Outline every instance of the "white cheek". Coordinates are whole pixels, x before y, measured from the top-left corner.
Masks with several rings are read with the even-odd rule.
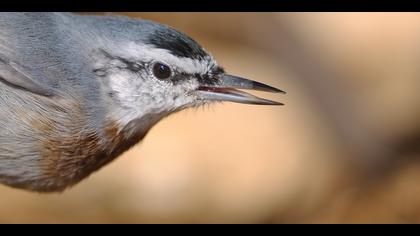
[[[115,97],[118,101],[118,104],[110,114],[110,118],[124,126],[133,120],[141,117],[147,114],[157,114],[164,115],[169,113],[178,108],[186,106],[194,102],[194,98],[191,96],[187,96],[188,91],[192,91],[198,87],[198,82],[195,80],[190,80],[175,86],[169,82],[156,80],[147,73],[143,74],[138,84],[133,84],[133,74],[121,71],[116,73],[111,74],[109,78],[109,85],[111,90],[116,91]]]
[[[130,103],[133,98],[132,96],[128,96],[132,94],[132,88],[129,83],[129,79],[126,78],[131,75],[129,75],[129,73],[127,73],[122,72],[111,75],[109,82],[109,85],[112,91],[116,91],[117,92],[116,97],[117,95],[119,102],[120,100],[123,104],[122,105],[126,106],[130,104]]]
[[[136,91],[139,90],[135,87],[143,87],[139,86],[133,85],[133,79],[129,79],[133,76],[130,72],[119,71],[113,73],[109,75],[109,86],[110,90],[114,92],[117,102],[116,106],[111,109],[110,118],[115,121],[118,121],[121,125],[125,125],[129,122],[142,114],[147,109],[146,105],[150,104],[149,97],[147,94],[141,94],[142,91]],[[139,100],[144,101],[141,106],[137,105]]]

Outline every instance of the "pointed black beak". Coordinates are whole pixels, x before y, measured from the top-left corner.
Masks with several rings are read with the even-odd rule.
[[[257,97],[248,93],[238,90],[239,89],[253,90],[269,92],[276,93],[281,93],[285,94],[286,92],[282,90],[278,89],[262,83],[235,76],[226,74],[222,74],[219,78],[217,83],[213,85],[204,85],[199,87],[197,91],[200,97],[204,100],[226,101],[249,104],[266,105],[283,105],[285,104],[273,101]]]

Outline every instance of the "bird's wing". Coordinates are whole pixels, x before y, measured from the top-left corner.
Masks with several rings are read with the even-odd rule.
[[[37,81],[41,81],[36,78],[42,75],[42,74],[33,69],[27,68],[17,63],[7,59],[4,55],[0,53],[0,81],[1,81],[10,86],[14,86],[21,89],[40,95],[45,96],[54,96],[54,90],[46,85],[41,84]]]

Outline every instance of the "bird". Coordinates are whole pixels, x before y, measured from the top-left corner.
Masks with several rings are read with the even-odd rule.
[[[143,139],[151,128],[164,117],[182,110],[219,102],[232,102],[263,105],[280,105],[284,104],[250,95],[242,90],[256,90],[277,93],[285,93],[284,91],[259,82],[228,74],[204,48],[189,36],[167,25],[148,20],[112,15],[95,15],[71,13],[2,12],[0,19],[0,183],[9,187],[37,192],[61,192],[75,185],[115,159]]]

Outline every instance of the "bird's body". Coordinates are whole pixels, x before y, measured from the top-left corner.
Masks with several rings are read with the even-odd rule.
[[[153,125],[167,115],[187,107],[198,106],[212,100],[226,100],[251,103],[270,104],[270,102],[226,89],[219,85],[219,75],[224,75],[224,71],[204,49],[187,36],[166,26],[143,20],[137,20],[124,17],[83,16],[66,13],[0,13],[0,182],[15,187],[38,191],[60,191],[78,182],[112,160],[142,139]],[[274,89],[255,82],[252,87],[247,80],[236,81],[232,76],[226,83],[230,87],[259,89],[269,91]]]
[[[31,75],[32,79],[41,80],[44,86],[61,95],[52,97],[22,92],[15,87],[5,83],[0,83],[0,147],[0,181],[14,186],[40,190],[60,189],[78,181],[116,156],[103,153],[119,152],[111,148],[123,139],[117,135],[120,128],[115,120],[106,117],[107,104],[102,102],[105,96],[100,88],[100,81],[92,80],[94,71],[88,70],[79,70],[86,67],[86,63],[95,63],[90,53],[95,53],[83,47],[83,40],[95,40],[88,35],[79,35],[80,31],[76,27],[86,27],[86,24],[76,24],[66,27],[66,21],[73,21],[73,16],[68,14],[12,13],[8,14],[2,13],[0,17],[0,52],[3,58],[14,58],[15,62],[21,65],[34,65],[35,75]],[[84,16],[85,21],[89,22],[89,18]]]

